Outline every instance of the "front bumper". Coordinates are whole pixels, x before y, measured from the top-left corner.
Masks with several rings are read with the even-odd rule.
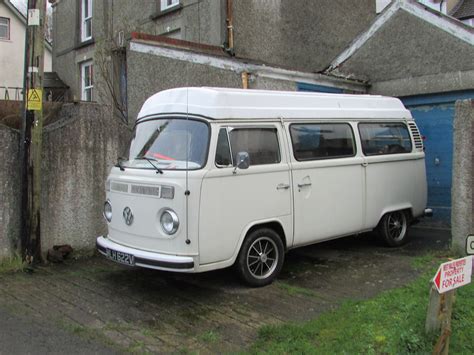
[[[180,272],[194,272],[194,259],[191,257],[169,255],[145,251],[124,246],[114,242],[107,238],[101,236],[97,238],[96,243],[97,250],[104,256],[108,257],[107,249],[117,252],[133,255],[134,259],[134,265],[141,267],[162,270]]]

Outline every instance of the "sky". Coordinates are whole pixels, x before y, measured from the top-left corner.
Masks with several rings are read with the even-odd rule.
[[[15,5],[15,7],[21,11],[25,16],[26,18],[27,6],[27,0],[10,0],[11,3]],[[47,4],[48,10],[51,6],[51,5],[48,1]]]

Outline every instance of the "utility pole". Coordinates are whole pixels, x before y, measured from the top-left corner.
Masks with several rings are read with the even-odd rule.
[[[25,56],[24,116],[23,114],[21,147],[22,159],[22,232],[21,243],[22,257],[31,266],[41,261],[41,221],[40,217],[41,205],[41,165],[43,122],[43,88],[44,66],[44,46],[45,38],[44,34],[46,5],[46,0],[28,0],[28,13]]]

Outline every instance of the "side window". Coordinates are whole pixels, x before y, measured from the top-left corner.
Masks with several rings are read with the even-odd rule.
[[[355,148],[352,130],[349,124],[341,123],[332,124],[322,123],[316,123],[312,124],[291,124],[290,131],[295,159],[299,161],[335,158],[353,156],[355,155]]]
[[[364,154],[368,156],[373,155],[407,153],[411,152],[412,148],[411,139],[406,125],[399,123],[360,123],[359,128],[362,144]]]
[[[234,161],[237,161],[236,157],[239,152],[248,152],[250,159],[250,165],[274,164],[280,162],[280,152],[276,128],[235,128],[230,131],[229,138],[230,136],[231,150],[233,155]]]
[[[226,167],[232,165],[232,161],[227,130],[226,128],[221,128],[219,132],[216,150],[215,164],[219,167]]]

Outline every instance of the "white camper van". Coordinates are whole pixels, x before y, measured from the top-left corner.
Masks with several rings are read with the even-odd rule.
[[[375,229],[389,246],[399,246],[407,240],[410,223],[431,211],[426,209],[427,195],[423,142],[412,116],[398,99],[389,97],[209,88],[179,88],[156,93],[145,102],[138,116],[127,159],[120,161],[111,171],[106,184],[107,201],[104,206],[104,216],[108,224],[108,235],[97,238],[97,247],[100,253],[119,263],[155,269],[182,272],[202,272],[234,265],[243,279],[250,285],[262,286],[271,282],[282,268],[285,252],[293,248]]]

